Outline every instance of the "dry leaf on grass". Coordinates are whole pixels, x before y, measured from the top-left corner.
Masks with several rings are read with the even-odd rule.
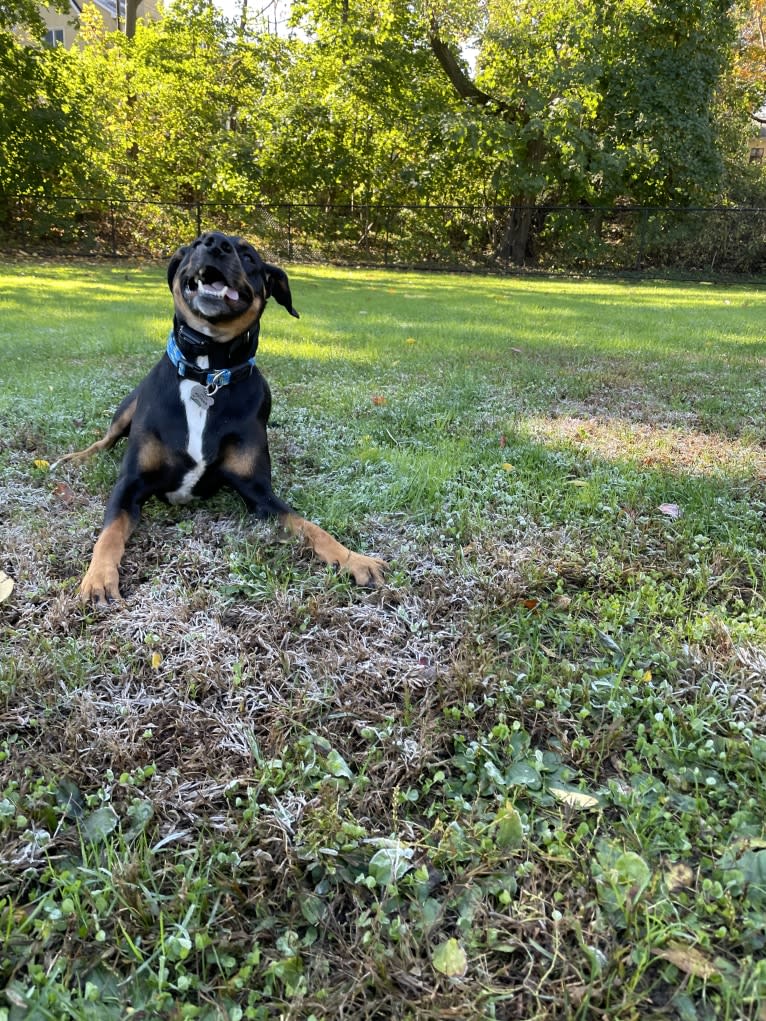
[[[588,809],[598,807],[600,803],[598,798],[579,790],[573,790],[555,787],[550,787],[549,792],[558,800],[564,804],[577,809]]]
[[[669,892],[692,887],[694,882],[694,873],[690,866],[683,863],[674,863],[667,871],[663,877],[668,891]]]
[[[15,582],[4,572],[0,570],[0,603],[6,601],[10,596],[14,588]]]
[[[71,487],[66,482],[61,482],[56,485],[53,490],[53,496],[61,503],[67,506],[73,503],[75,499],[75,494]]]
[[[671,943],[666,948],[655,952],[657,956],[667,960],[684,973],[704,979],[708,979],[718,975],[718,970],[710,959],[696,948],[679,943]]]

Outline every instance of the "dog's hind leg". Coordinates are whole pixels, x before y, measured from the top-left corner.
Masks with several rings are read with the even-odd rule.
[[[137,388],[121,402],[104,437],[82,450],[69,453],[62,456],[50,467],[54,470],[61,464],[69,461],[80,462],[101,451],[110,449],[123,437],[129,433],[137,403]]]

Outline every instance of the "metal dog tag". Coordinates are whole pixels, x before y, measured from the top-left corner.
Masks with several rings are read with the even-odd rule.
[[[190,399],[201,408],[206,409],[212,406],[214,403],[213,397],[208,392],[206,388],[200,384],[196,384],[190,392]]]

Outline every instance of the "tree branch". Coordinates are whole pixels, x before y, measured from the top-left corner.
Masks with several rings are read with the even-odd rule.
[[[475,83],[464,71],[456,55],[440,37],[436,31],[432,31],[429,37],[429,43],[432,51],[458,96],[465,101],[473,105],[484,107],[492,107],[504,117],[510,120],[519,120],[522,116],[522,111],[520,107],[510,105],[491,96],[478,88]]]

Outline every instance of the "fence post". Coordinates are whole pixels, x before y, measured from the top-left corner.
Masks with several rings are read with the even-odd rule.
[[[196,218],[196,230],[197,236],[200,236],[202,232],[201,209],[201,203],[198,199],[195,204]]]
[[[288,261],[292,261],[293,254],[292,237],[292,203],[288,203],[287,212],[287,255]]]
[[[111,199],[109,204],[110,214],[110,225],[111,247],[111,253],[113,258],[115,258],[117,254],[116,245],[116,228],[114,202]]]
[[[639,249],[637,255],[636,267],[637,272],[642,270],[645,248],[649,211],[646,207],[642,207],[639,237]]]

